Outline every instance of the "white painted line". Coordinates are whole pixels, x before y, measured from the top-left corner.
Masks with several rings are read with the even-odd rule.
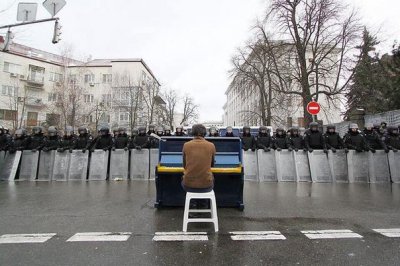
[[[47,233],[43,234],[7,234],[0,236],[0,244],[4,244],[23,243],[43,243],[47,241],[57,234],[54,233]]]
[[[352,230],[317,230],[315,231],[301,231],[304,235],[310,239],[331,239],[350,238],[362,238],[364,237],[360,235],[351,231]]]
[[[395,238],[400,237],[400,228],[393,228],[389,229],[374,229],[372,230],[383,235],[387,237]]]
[[[266,240],[286,240],[286,237],[282,235],[279,231],[237,231],[233,232],[229,233],[232,234],[231,239],[237,241],[245,241]]]
[[[156,232],[155,235],[207,235],[207,232]]]
[[[153,237],[153,241],[208,241],[208,236],[206,235],[196,235],[183,234],[179,235],[156,235]]]
[[[318,110],[320,108],[316,107],[309,107],[309,110]]]
[[[68,239],[67,242],[85,242],[104,241],[127,241],[129,238],[131,234],[130,232],[87,232],[83,233],[78,233]]]

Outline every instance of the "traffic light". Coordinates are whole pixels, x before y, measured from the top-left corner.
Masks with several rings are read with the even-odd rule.
[[[60,40],[61,30],[62,27],[58,20],[56,20],[54,28],[54,32],[52,42],[54,44],[58,43],[61,39]]]
[[[10,46],[13,43],[14,35],[15,37],[14,33],[13,33],[9,30],[8,29],[7,33],[4,46],[3,50],[6,51],[8,51]]]

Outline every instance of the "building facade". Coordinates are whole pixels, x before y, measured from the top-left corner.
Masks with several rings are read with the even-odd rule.
[[[142,59],[97,59],[84,62],[13,43],[8,52],[0,51],[0,124],[12,129],[23,127],[28,129],[34,126],[46,126],[55,125],[62,129],[69,124],[75,127],[83,125],[95,130],[102,126],[107,126],[111,128],[124,127],[131,129],[140,126],[146,126],[151,123],[162,124],[163,120],[162,110],[165,103],[159,95],[160,89],[160,84],[150,69]]]

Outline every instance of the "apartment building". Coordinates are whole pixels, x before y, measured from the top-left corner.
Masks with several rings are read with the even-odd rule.
[[[112,128],[121,127],[133,128],[142,125],[146,126],[150,123],[158,124],[163,122],[162,110],[165,103],[159,95],[160,84],[146,63],[141,59],[95,59],[84,62],[64,56],[57,55],[22,45],[14,43],[7,52],[0,51],[0,124],[13,129],[22,127],[45,126],[55,125],[62,128],[67,125],[79,126],[84,125],[94,130],[99,127],[105,125]]]

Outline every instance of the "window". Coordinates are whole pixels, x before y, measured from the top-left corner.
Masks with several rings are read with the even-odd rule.
[[[129,113],[127,112],[120,112],[119,115],[119,120],[122,121],[128,121],[129,119]]]
[[[313,77],[309,77],[309,83],[310,85],[314,85],[315,81],[315,78]]]
[[[84,77],[84,82],[87,83],[93,83],[95,79],[95,78],[94,74],[85,74]]]
[[[2,85],[1,91],[1,95],[10,96],[16,96],[17,94],[18,88],[12,86]]]
[[[55,82],[62,82],[63,78],[63,75],[58,73],[52,72],[50,72],[50,75],[49,80]]]
[[[0,109],[0,120],[16,120],[17,116],[17,112],[14,110],[12,110]]]
[[[29,71],[29,80],[32,81],[42,83],[44,82],[44,77],[45,69],[37,66],[31,65],[30,64]]]
[[[4,62],[4,66],[3,71],[6,72],[11,73],[20,74],[20,68],[21,66],[19,65],[7,62]]]
[[[93,118],[92,115],[87,115],[83,117],[84,123],[92,123],[93,122]]]
[[[70,75],[69,76],[69,83],[76,83],[77,79],[77,75],[76,74],[72,74]]]
[[[84,102],[87,103],[93,103],[94,101],[94,96],[91,94],[84,94]]]
[[[30,126],[37,126],[38,120],[38,113],[36,112],[28,112],[27,115],[27,125]]]
[[[103,83],[111,83],[112,81],[112,74],[103,74]]]
[[[56,102],[57,100],[57,93],[49,93],[48,96],[48,101],[51,102]]]

